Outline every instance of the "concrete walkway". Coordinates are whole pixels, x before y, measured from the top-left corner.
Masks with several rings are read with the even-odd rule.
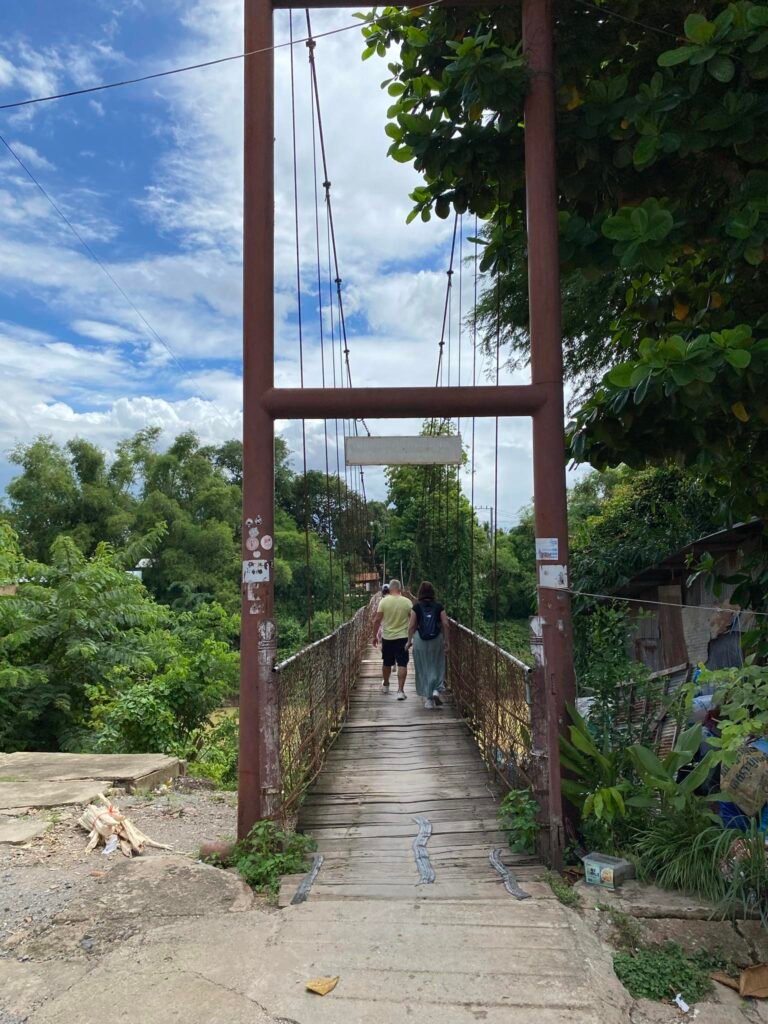
[[[381,693],[378,660],[372,651],[355,692],[349,719],[302,811],[302,824],[313,833],[326,860],[306,902],[279,910],[256,901],[235,875],[171,855],[117,865],[98,883],[95,897],[62,911],[47,934],[15,950],[16,961],[0,961],[0,991],[15,1014],[0,1024],[103,1024],[106,1017],[123,1014],[154,1024],[430,1024],[626,1024],[631,1001],[613,973],[611,955],[580,915],[561,906],[541,877],[542,867],[531,857],[511,856],[496,821],[497,795],[467,729],[449,703],[442,711],[426,711],[409,684],[407,702]],[[415,817],[429,818],[433,831],[426,846],[436,879],[430,885],[422,882],[411,845],[419,829]],[[519,901],[508,894],[487,856],[497,846],[529,899]],[[306,981],[319,976],[339,976],[338,987],[324,998],[306,991]],[[284,879],[280,904],[290,904],[301,878]]]

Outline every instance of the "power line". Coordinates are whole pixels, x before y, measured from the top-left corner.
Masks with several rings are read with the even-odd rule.
[[[79,89],[0,104],[0,110],[6,110],[90,94],[159,79],[186,72],[215,66],[283,48],[290,47],[343,33],[361,27],[359,20],[350,24],[309,36],[295,39],[250,51],[147,74],[142,76],[105,83]],[[435,7],[445,2],[445,0],[432,0],[420,6]]]
[[[642,29],[660,34],[672,38],[677,41],[685,41],[681,36],[669,30],[647,23],[641,22],[628,16],[595,3],[588,0],[575,0],[584,7],[595,11],[598,13],[618,19]]]
[[[0,141],[75,237],[89,256],[99,267],[134,312],[151,335],[166,351],[174,361],[180,370],[184,371],[182,364],[170,346],[159,334],[143,314],[83,236],[66,215],[1,133]],[[216,410],[222,415],[221,410]]]
[[[768,612],[755,610],[747,608],[730,608],[722,606],[686,605],[679,603],[628,597],[617,595],[594,593],[568,588],[549,587],[540,583],[540,589],[549,590],[563,590],[571,595],[603,600],[618,601],[637,604],[642,606],[647,605],[662,607],[677,608],[692,611],[723,612],[768,617]]]

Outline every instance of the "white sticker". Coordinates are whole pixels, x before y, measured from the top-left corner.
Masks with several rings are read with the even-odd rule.
[[[567,566],[561,565],[539,565],[539,586],[551,589],[567,589],[568,585],[568,573]]]
[[[242,578],[244,583],[261,583],[270,581],[270,564],[267,560],[259,559],[249,560],[243,562],[243,574]]]
[[[261,539],[261,544],[265,550],[271,550],[273,544],[273,540],[271,535],[265,534]]]
[[[558,538],[537,538],[535,543],[536,545],[536,561],[551,561],[556,562],[559,557],[559,547]]]

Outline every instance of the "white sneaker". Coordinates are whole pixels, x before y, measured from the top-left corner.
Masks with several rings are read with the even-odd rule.
[[[399,701],[404,700],[406,699],[406,695],[403,690],[398,690],[397,696],[397,700]]]
[[[435,707],[439,708],[443,706],[443,702],[441,699],[439,691],[434,691],[432,699]]]
[[[424,704],[424,708],[427,709],[434,709],[435,705],[434,700],[430,699],[425,699]]]
[[[383,682],[382,685],[382,691],[387,695],[390,691],[390,686],[389,682]]]

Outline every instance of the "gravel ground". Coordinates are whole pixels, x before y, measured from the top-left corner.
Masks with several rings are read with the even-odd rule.
[[[81,810],[69,807],[36,814],[51,823],[47,833],[21,846],[0,845],[0,957],[13,957],[15,948],[46,925],[73,900],[88,895],[95,883],[123,859],[118,851],[107,858],[98,851],[85,855],[86,833],[76,824]],[[150,839],[173,846],[173,853],[195,856],[200,843],[205,840],[234,838],[236,830],[236,794],[213,792],[196,787],[187,793],[185,780],[179,780],[179,788],[148,795],[113,794],[111,799]],[[163,857],[164,851],[148,850],[144,857]],[[0,1008],[0,1024],[16,1024],[3,1016]]]

